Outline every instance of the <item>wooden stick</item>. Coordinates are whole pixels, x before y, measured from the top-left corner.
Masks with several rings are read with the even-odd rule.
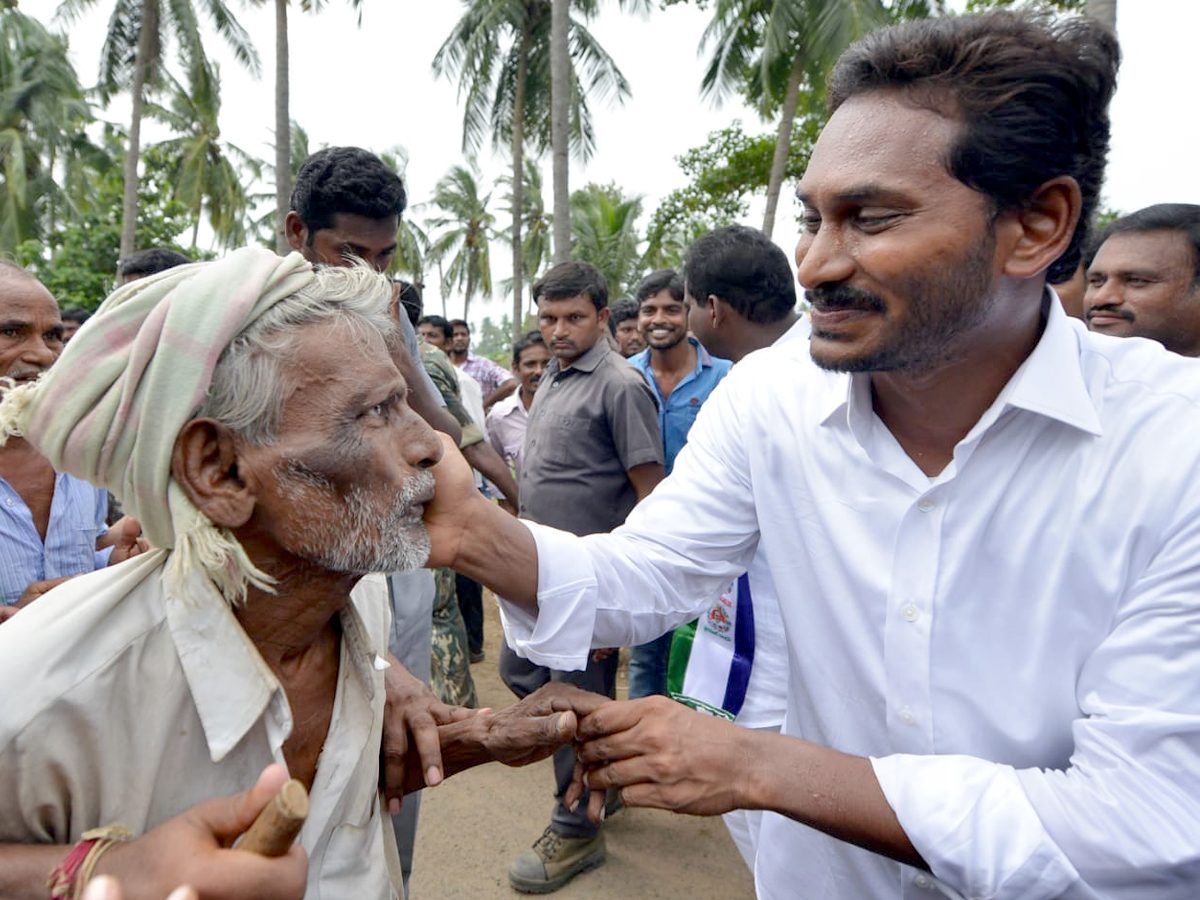
[[[304,786],[299,780],[293,779],[285,783],[275,797],[263,810],[238,842],[235,848],[270,857],[278,857],[286,854],[300,831],[309,812],[309,800]]]

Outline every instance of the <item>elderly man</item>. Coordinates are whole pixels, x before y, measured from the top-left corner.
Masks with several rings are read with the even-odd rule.
[[[788,647],[788,704],[781,735],[744,729],[658,697],[605,705],[579,722],[581,752],[591,790],[617,786],[625,802],[709,816],[736,808],[765,809],[754,873],[759,900],[951,897],[1038,900],[1194,900],[1200,878],[1200,390],[1195,364],[1146,341],[1115,341],[1090,333],[1063,312],[1046,283],[1075,269],[1102,181],[1119,53],[1113,33],[1086,19],[993,15],[932,18],[874,32],[846,52],[830,75],[831,114],[796,190],[805,212],[795,260],[812,309],[812,342],[787,341],[742,359],[706,404],[670,474],[614,533],[580,537],[477,512],[463,470],[440,464],[438,498],[426,512],[435,558],[479,577],[512,602],[504,611],[511,644],[528,658],[581,667],[591,647],[642,641],[704,610],[708,598],[761,554],[778,595]]]
[[[1090,330],[1119,337],[1143,337],[1158,341],[1171,351],[1188,357],[1200,357],[1200,205],[1172,203],[1152,205],[1111,222],[1101,235],[1095,252],[1087,261],[1084,300],[1085,316]]]
[[[108,500],[106,492],[66,473],[56,472],[51,463],[26,441],[15,437],[0,448],[0,589],[0,623],[55,586],[74,576],[122,561],[145,549],[137,521],[127,517],[110,528],[106,525]],[[33,382],[50,368],[63,350],[64,328],[55,299],[32,273],[0,259],[0,376],[17,385]]]
[[[396,898],[400,883],[394,844],[378,791],[389,613],[384,581],[368,572],[409,570],[424,564],[430,542],[420,519],[443,444],[406,403],[407,388],[386,347],[395,330],[389,282],[364,268],[314,270],[298,254],[282,260],[267,251],[247,248],[219,262],[181,267],[118,290],[68,349],[62,364],[39,382],[12,390],[0,408],[4,431],[22,434],[60,468],[118,490],[159,550],[59,588],[0,630],[0,683],[24,687],[0,693],[0,841],[46,847],[0,846],[0,895],[43,896],[47,871],[74,896],[90,872],[79,865],[110,845],[88,830],[119,823],[141,837],[106,851],[92,870],[121,875],[129,896],[160,898],[179,883],[191,883],[206,897]],[[573,728],[572,714],[532,721],[504,713],[461,721],[440,735],[447,773],[493,756],[532,759],[557,747]],[[272,862],[225,850],[280,782],[280,768],[267,768],[254,789],[233,802],[205,800],[249,785],[270,764],[281,764],[311,792],[311,814],[290,856]],[[420,786],[420,768],[412,764],[407,787]]]

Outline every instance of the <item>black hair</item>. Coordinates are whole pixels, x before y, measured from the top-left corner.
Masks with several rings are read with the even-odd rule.
[[[1103,25],[1085,18],[1033,14],[994,13],[977,16],[949,16],[915,21],[876,31],[852,45],[837,62],[829,81],[830,105],[835,110],[852,96],[874,91],[898,91],[912,104],[962,122],[961,130],[948,149],[946,167],[956,179],[991,199],[994,215],[1027,206],[1043,183],[1058,176],[1070,176],[1078,183],[1082,196],[1081,215],[1069,247],[1050,267],[1048,279],[1068,277],[1077,266],[1098,201],[1109,144],[1110,126],[1108,105],[1114,91],[1120,54],[1115,36]]]
[[[70,307],[61,311],[60,316],[64,322],[69,321],[82,325],[91,317],[91,313],[80,307]]]
[[[1191,245],[1195,283],[1200,283],[1200,205],[1177,203],[1164,203],[1150,206],[1112,221],[1096,238],[1085,255],[1085,263],[1089,268],[1102,243],[1113,234],[1152,232],[1157,231],[1175,231],[1184,235]]]
[[[665,268],[653,272],[646,276],[638,285],[635,291],[635,298],[639,304],[648,297],[659,293],[667,289],[676,301],[682,301],[684,297],[684,285],[683,280],[675,270],[670,268]]]
[[[447,341],[453,337],[453,327],[444,317],[436,315],[428,315],[421,317],[417,324],[430,324],[435,328],[441,330]]]
[[[167,248],[155,247],[134,251],[119,261],[117,268],[117,277],[122,278],[130,276],[145,276],[155,274],[193,261],[183,253]]]
[[[407,316],[410,323],[415,328],[423,313],[423,298],[421,288],[414,284],[397,278],[394,282],[399,288],[398,299]]]
[[[528,332],[517,341],[513,347],[513,366],[516,367],[520,362],[521,354],[526,350],[533,346],[540,346],[545,347],[544,338],[539,331],[533,330]]]
[[[401,215],[406,207],[407,199],[402,179],[371,152],[355,147],[334,147],[319,151],[308,157],[298,172],[289,207],[296,212],[308,231],[310,245],[316,232],[333,227],[333,217],[338,214],[352,214],[375,220]]]
[[[452,329],[461,325],[470,335],[471,331],[471,327],[467,321],[463,319],[450,320],[449,324]]]
[[[711,295],[718,297],[749,321],[763,324],[777,322],[795,310],[797,300],[795,282],[786,254],[760,230],[740,225],[733,225],[714,230],[700,237],[688,249],[683,268],[687,291],[696,301],[703,301]]]
[[[577,261],[568,261],[553,267],[533,286],[533,295],[535,299],[560,300],[582,295],[587,295],[598,311],[606,308],[608,303],[608,290],[605,276],[594,266],[588,263]]]
[[[613,302],[610,307],[609,327],[614,336],[618,325],[625,321],[638,318],[639,302],[629,297],[623,297]]]

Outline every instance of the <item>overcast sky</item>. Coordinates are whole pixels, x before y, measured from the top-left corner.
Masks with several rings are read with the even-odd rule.
[[[355,144],[378,152],[402,145],[410,157],[406,176],[413,203],[429,198],[436,180],[461,160],[461,113],[454,84],[434,78],[429,63],[463,9],[458,0],[367,0],[360,29],[348,3],[331,0],[320,15],[302,15],[294,3],[291,18],[291,116],[308,131],[311,145]],[[683,5],[640,18],[621,13],[611,1],[590,29],[617,62],[631,85],[632,97],[622,108],[593,103],[598,139],[597,153],[588,165],[572,164],[571,188],[591,182],[616,182],[626,193],[645,196],[643,224],[663,196],[684,182],[674,158],[739,117],[751,131],[774,130],[734,100],[717,109],[698,99],[698,88],[704,61],[696,51],[709,14]],[[1195,0],[1120,0],[1118,27],[1125,58],[1112,111],[1114,124],[1111,160],[1104,195],[1105,205],[1125,212],[1163,200],[1200,203],[1200,170],[1195,161],[1200,139],[1200,118],[1195,115],[1195,41],[1200,32],[1200,3]],[[265,75],[255,82],[221,52],[223,83],[222,129],[226,139],[263,158],[272,161],[274,20],[272,2],[263,7],[237,11],[260,51]],[[73,59],[85,84],[94,81],[110,1],[100,0],[96,11],[69,30]],[[790,189],[784,188],[774,239],[791,254],[798,236]],[[20,10],[51,24],[58,0],[20,0]],[[485,149],[478,163],[488,183],[507,170],[507,159]],[[494,283],[508,276],[510,251],[502,239],[492,247]],[[472,318],[499,317],[511,304],[498,295],[489,303],[472,304]],[[552,201],[549,156],[542,160],[547,206]],[[124,122],[128,105],[115,103],[106,116]],[[493,202],[500,226],[505,224],[498,188]],[[761,202],[747,218],[747,224],[761,225]],[[432,283],[426,297],[431,309],[440,303]],[[214,36],[207,45],[214,51],[222,45]],[[450,313],[462,306],[452,298]]]

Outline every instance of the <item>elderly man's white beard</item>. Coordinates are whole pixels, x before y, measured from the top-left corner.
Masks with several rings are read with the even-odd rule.
[[[359,488],[338,499],[331,482],[296,462],[291,462],[277,470],[283,490],[291,501],[295,512],[291,539],[285,549],[330,571],[354,574],[412,571],[424,565],[430,555],[431,543],[422,519],[423,507],[419,504],[431,498],[435,482],[431,473],[420,469],[394,494],[389,509],[379,510],[378,495]],[[337,508],[330,516],[327,512],[332,497]]]

